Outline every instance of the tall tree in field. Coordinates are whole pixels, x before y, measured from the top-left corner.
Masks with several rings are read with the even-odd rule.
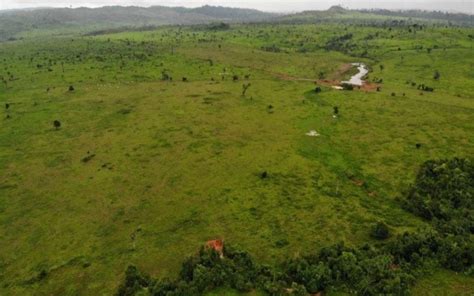
[[[58,120],[54,120],[53,123],[53,125],[57,131],[61,126],[61,122]]]
[[[243,84],[242,96],[246,96],[245,95],[248,89],[251,85],[250,83],[246,83],[248,84]]]

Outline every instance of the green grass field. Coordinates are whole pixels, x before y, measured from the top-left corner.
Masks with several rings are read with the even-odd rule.
[[[0,135],[0,295],[113,295],[129,263],[156,277],[175,277],[184,258],[195,253],[207,240],[219,238],[248,251],[261,262],[272,263],[342,241],[351,247],[374,241],[368,234],[375,221],[384,221],[397,233],[430,225],[401,208],[398,199],[414,180],[418,167],[429,158],[471,157],[474,153],[474,58],[472,29],[429,26],[421,30],[334,25],[267,25],[233,25],[231,30],[211,32],[198,27],[167,27],[145,32],[128,32],[90,37],[71,35],[51,37],[32,36],[20,41],[0,43],[0,73],[4,82],[0,87],[1,116]],[[413,295],[473,295],[474,278],[440,269],[422,277],[413,290]],[[381,91],[338,91],[321,82],[322,92],[314,93],[316,79],[341,80],[349,76],[339,69],[350,62],[364,62],[370,67],[369,80],[382,78]],[[323,48],[332,38],[351,32],[352,38],[335,50]],[[433,87],[435,92],[420,91],[412,82]],[[238,295],[221,289],[210,295]],[[320,132],[319,138],[305,135],[311,129]],[[339,107],[339,118],[333,118],[333,106]],[[58,130],[53,127],[54,119],[62,123]],[[46,271],[47,277],[37,281],[40,272]],[[242,86],[251,83],[244,97]],[[432,78],[436,70],[441,74],[438,80]],[[162,80],[164,72],[173,80]],[[265,170],[269,177],[260,178]]]

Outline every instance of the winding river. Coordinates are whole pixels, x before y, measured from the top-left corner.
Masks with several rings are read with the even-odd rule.
[[[349,84],[357,86],[362,86],[363,82],[365,81],[361,80],[367,75],[369,71],[364,63],[352,63],[353,66],[357,66],[357,68],[359,72],[350,78],[350,80],[346,81],[342,81],[341,83]]]

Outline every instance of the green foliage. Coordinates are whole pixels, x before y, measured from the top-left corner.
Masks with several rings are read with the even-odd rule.
[[[266,282],[272,281],[272,275],[269,269],[255,264],[253,260],[247,253],[226,247],[223,258],[215,251],[202,248],[198,255],[190,258],[183,263],[179,278],[175,281],[163,280],[152,280],[148,277],[140,275],[133,266],[128,268],[126,274],[124,283],[119,288],[119,295],[135,295],[136,292],[143,292],[145,288],[149,287],[149,295],[200,295],[207,291],[211,290],[218,287],[227,286],[242,292],[246,292],[258,287],[264,287]]]
[[[444,233],[469,235],[474,233],[474,165],[470,159],[464,159],[455,158],[447,160],[431,160],[424,163],[420,169],[415,182],[410,189],[407,198],[404,203],[404,208],[425,219],[433,222],[437,229]]]
[[[208,30],[215,31],[229,30],[230,29],[230,25],[222,22],[218,22],[220,23],[213,23],[206,26],[207,31]]]
[[[371,236],[377,239],[382,240],[387,239],[390,235],[390,231],[387,225],[383,222],[377,222],[374,226],[371,233]]]
[[[286,262],[279,268],[272,269],[256,264],[248,253],[226,247],[223,259],[215,251],[202,249],[197,256],[191,257],[183,263],[180,277],[174,281],[164,280],[152,280],[148,277],[142,275],[132,266],[127,269],[124,282],[119,289],[118,295],[137,295],[133,293],[148,291],[147,295],[201,295],[205,292],[220,287],[230,287],[241,292],[247,292],[254,289],[258,289],[272,295],[280,295],[286,291],[293,295],[304,295],[321,292],[330,287],[338,287],[348,291],[366,295],[392,294],[401,295],[408,294],[409,285],[413,282],[413,276],[406,270],[394,267],[393,257],[380,250],[367,246],[357,249],[345,247],[342,243],[321,250],[313,255],[292,259]]]
[[[422,258],[424,254],[438,259],[441,264],[447,268],[459,271],[471,269],[474,262],[474,242],[472,238],[474,231],[474,212],[473,208],[474,190],[474,166],[471,160],[454,158],[445,160],[431,160],[424,163],[419,170],[415,183],[411,186],[404,204],[405,209],[431,222],[437,232],[424,237],[411,239],[408,237],[404,239],[405,246],[398,249],[403,249],[401,258],[406,260]]]
[[[150,278],[146,275],[142,275],[135,266],[128,266],[128,267],[125,273],[125,277],[124,282],[120,286],[117,292],[117,296],[129,296],[136,295],[136,293],[141,291],[142,289],[147,287],[151,282]]]
[[[354,88],[355,87],[351,84],[347,83],[344,83],[341,85],[344,90],[352,91]]]
[[[53,127],[54,125],[55,129],[59,129],[61,126],[61,122],[58,120],[54,120],[53,123]]]

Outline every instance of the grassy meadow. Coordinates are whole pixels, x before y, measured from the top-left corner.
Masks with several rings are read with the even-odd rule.
[[[474,56],[472,29],[429,25],[423,28],[350,26],[334,24],[306,25],[232,25],[229,30],[211,31],[202,26],[164,27],[149,31],[87,36],[82,35],[34,36],[0,44],[0,104],[0,295],[113,295],[129,263],[156,277],[175,277],[184,258],[195,253],[206,241],[219,238],[250,252],[258,261],[271,264],[341,241],[352,247],[375,241],[369,231],[376,221],[384,221],[396,233],[431,225],[402,209],[398,200],[413,181],[420,164],[429,159],[472,156],[474,152]],[[414,295],[473,295],[474,278],[440,269],[422,277],[413,290]],[[331,82],[349,78],[345,64],[364,61],[370,69],[368,82],[379,81],[380,91],[358,89],[346,91],[331,89]],[[208,295],[239,295],[221,289]],[[419,83],[435,88],[433,92],[418,90]],[[319,137],[306,136],[309,130],[317,130]],[[334,106],[339,108],[339,117],[333,118]],[[53,120],[60,120],[61,128],[54,128]],[[333,39],[351,33],[347,40]],[[243,85],[249,85],[244,96]]]

